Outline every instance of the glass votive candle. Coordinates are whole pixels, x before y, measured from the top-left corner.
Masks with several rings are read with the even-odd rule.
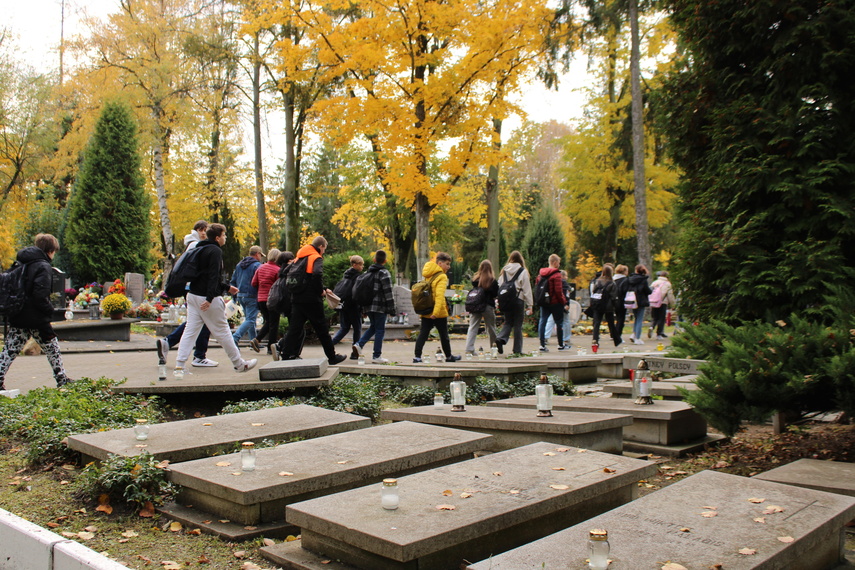
[[[147,440],[149,432],[150,427],[147,419],[136,419],[136,425],[134,426],[134,430],[136,439],[142,441]]]
[[[253,471],[256,466],[256,450],[253,442],[249,441],[250,442],[243,442],[241,452],[241,467],[242,471]]]
[[[388,478],[383,480],[381,488],[381,504],[384,509],[389,510],[394,510],[398,508],[399,504],[399,496],[398,492],[397,479],[392,478]]]

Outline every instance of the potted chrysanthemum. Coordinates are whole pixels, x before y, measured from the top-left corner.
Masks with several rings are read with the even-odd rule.
[[[105,296],[101,303],[101,309],[104,314],[108,314],[112,319],[117,320],[122,319],[126,312],[130,310],[132,305],[130,299],[122,293],[113,293]]]

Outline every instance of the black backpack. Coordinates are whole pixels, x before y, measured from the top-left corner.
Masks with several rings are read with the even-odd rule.
[[[344,277],[336,284],[332,292],[344,303],[352,299],[352,292],[355,279]]]
[[[285,278],[288,290],[292,296],[304,293],[308,290],[311,276],[307,273],[308,260],[309,256],[300,258],[294,263],[290,267]]]
[[[26,269],[29,263],[20,264],[17,260],[9,270],[0,274],[0,315],[11,317],[16,315],[21,312],[24,303],[27,296],[26,289]]]
[[[549,277],[545,277],[541,275],[536,284],[533,296],[535,304],[541,307],[545,307],[551,305],[551,297],[549,291]]]
[[[507,280],[500,286],[497,297],[499,308],[503,313],[513,309],[516,301],[518,298],[518,290],[514,283],[523,271],[522,266],[510,280]]]
[[[378,270],[373,271],[369,270],[357,277],[354,282],[352,288],[352,298],[359,306],[364,307],[370,306],[374,300],[375,296],[375,285],[378,273]]]
[[[189,251],[185,251],[177,260],[170,274],[164,287],[164,292],[169,298],[185,297],[187,283],[196,279],[199,275],[198,258],[201,251],[205,246],[201,247],[195,247]]]
[[[481,313],[485,311],[487,307],[487,291],[479,286],[470,290],[466,297],[465,308],[467,312],[474,313]]]
[[[292,266],[288,265],[280,270],[278,278],[272,285],[268,294],[267,307],[274,312],[286,316],[290,315],[291,309],[291,296],[287,282],[287,277],[289,270]]]

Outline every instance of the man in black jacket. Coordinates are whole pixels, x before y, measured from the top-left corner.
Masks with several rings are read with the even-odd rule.
[[[64,370],[58,340],[51,324],[53,309],[50,299],[52,276],[51,262],[59,247],[58,240],[51,234],[39,234],[35,237],[34,245],[20,250],[17,255],[17,263],[27,264],[24,270],[24,282],[27,295],[21,311],[9,318],[10,325],[0,357],[0,390],[5,390],[4,383],[6,372],[29,338],[33,337],[43,350],[51,366],[57,387],[61,387],[71,381]]]
[[[189,291],[185,297],[187,304],[187,315],[186,328],[180,342],[175,367],[183,373],[183,369],[203,324],[209,329],[211,334],[225,350],[236,371],[245,372],[255,367],[258,359],[243,360],[235,343],[225,316],[225,303],[222,295],[227,291],[233,295],[237,293],[237,288],[222,280],[223,264],[222,248],[226,240],[226,228],[222,224],[214,223],[209,226],[206,232],[207,239],[199,242],[196,247],[199,252],[196,259],[198,270],[198,276],[191,281]]]

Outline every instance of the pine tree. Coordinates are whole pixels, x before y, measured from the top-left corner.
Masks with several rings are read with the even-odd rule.
[[[680,193],[682,234],[675,275],[683,286],[681,309],[690,309],[695,318],[760,319],[772,322],[795,312],[830,322],[835,305],[824,300],[836,285],[852,292],[855,287],[846,270],[855,267],[855,249],[851,244],[855,229],[855,186],[851,180],[855,160],[855,84],[850,80],[855,56],[855,0],[718,0],[671,0],[672,21],[687,49],[684,67],[668,81],[665,105],[670,144],[677,163],[686,174]]]
[[[151,239],[150,232],[150,199],[144,188],[137,145],[137,126],[128,107],[120,102],[111,101],[105,103],[85,153],[79,176],[70,203],[69,221],[66,233],[67,247],[71,254],[76,271],[85,281],[94,280],[101,282],[121,277],[127,272],[149,273]]]
[[[537,269],[548,266],[548,259],[551,254],[558,254],[565,262],[565,242],[559,220],[551,208],[543,207],[535,213],[528,225],[525,236],[522,243],[521,250],[532,275],[536,275]]]

